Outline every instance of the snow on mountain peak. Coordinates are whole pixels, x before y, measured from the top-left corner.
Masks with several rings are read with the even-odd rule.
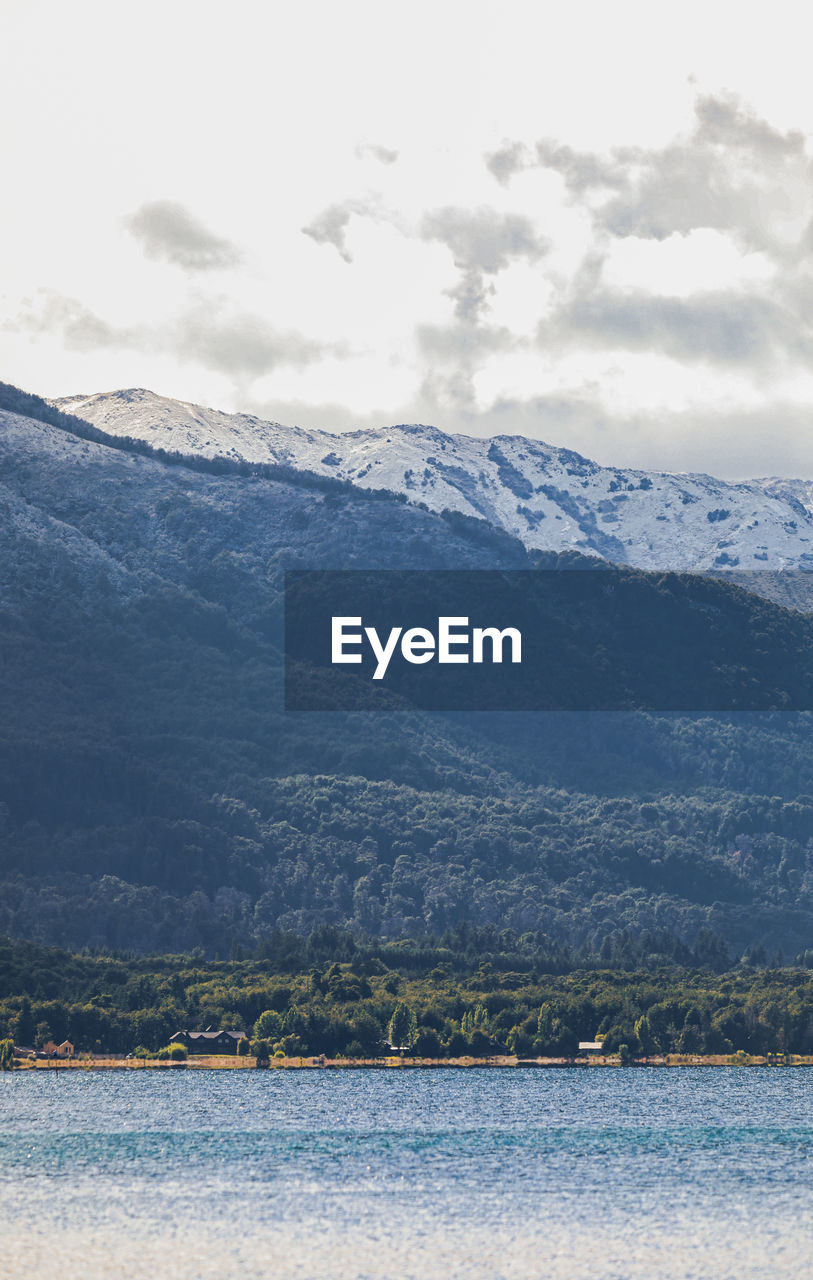
[[[576,452],[519,436],[482,438],[447,434],[433,425],[409,424],[340,434],[285,426],[244,414],[230,414],[137,389],[55,399],[55,406],[90,422],[112,435],[131,436],[167,450],[269,463],[279,463],[351,481],[365,488],[394,490],[437,511],[448,508],[483,518],[520,538],[528,547],[555,550],[572,549],[645,569],[813,569],[813,482],[771,478],[732,484],[703,474],[675,474],[602,466]]]

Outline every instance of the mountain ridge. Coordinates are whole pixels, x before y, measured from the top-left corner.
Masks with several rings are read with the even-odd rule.
[[[134,388],[121,391],[58,398],[49,402],[62,411],[78,415],[109,434],[140,439],[156,447],[206,457],[282,465],[345,481],[360,488],[398,492],[412,504],[474,516],[505,530],[531,550],[576,551],[642,569],[749,570],[813,569],[813,481],[772,477],[732,483],[703,473],[675,473],[603,466],[574,451],[519,436],[472,437],[421,424],[405,424],[339,434],[270,422],[249,414],[230,414]]]

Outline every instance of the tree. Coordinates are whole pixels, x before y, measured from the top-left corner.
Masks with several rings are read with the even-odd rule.
[[[308,1056],[309,1052],[309,1045],[297,1035],[292,1033],[287,1035],[279,1042],[279,1046],[282,1050],[284,1057],[301,1057]]]
[[[656,1050],[656,1044],[655,1039],[650,1021],[647,1015],[644,1014],[636,1021],[634,1029],[644,1055],[648,1057],[652,1055]]]
[[[263,1064],[267,1064],[271,1056],[271,1047],[268,1040],[264,1039],[256,1039],[251,1042],[251,1050],[257,1061],[257,1065]]]
[[[487,1020],[487,1013],[485,1008],[482,1004],[478,1004],[473,1010],[466,1011],[461,1021],[461,1029],[465,1035],[471,1036],[477,1030],[484,1031]]]
[[[18,1014],[12,1021],[12,1027],[15,1044],[33,1046],[36,1034],[36,1026],[32,1012],[30,1001],[27,996],[23,996]]]
[[[417,1039],[417,1020],[414,1012],[405,1002],[399,1002],[396,1006],[388,1026],[388,1040],[391,1047],[398,1048],[412,1048]]]
[[[447,1045],[447,1051],[449,1056],[455,1058],[464,1056],[468,1054],[469,1044],[467,1037],[458,1029],[453,1031],[449,1037]]]
[[[559,1017],[555,1015],[552,1006],[546,1002],[540,1009],[537,1022],[537,1036],[533,1044],[533,1050],[538,1056],[571,1057],[577,1052],[578,1038],[569,1026],[565,1025]]]
[[[515,1025],[508,1031],[507,1042],[508,1053],[521,1057],[527,1057],[533,1052],[533,1043],[530,1037],[523,1029],[520,1025]]]
[[[415,1051],[420,1057],[431,1058],[438,1058],[441,1054],[441,1042],[437,1031],[432,1028],[422,1027],[414,1045]]]
[[[702,1020],[700,1012],[696,1006],[691,1006],[686,1012],[683,1027],[677,1040],[676,1047],[678,1052],[692,1054],[700,1053],[703,1046],[702,1027]]]
[[[259,1015],[254,1025],[254,1038],[260,1040],[268,1040],[273,1042],[281,1037],[283,1020],[279,1012],[271,1009],[267,1009]]]
[[[476,1057],[481,1057],[490,1055],[493,1051],[494,1046],[490,1038],[480,1027],[476,1027],[471,1034],[469,1038],[470,1053]]]
[[[382,1035],[380,1023],[369,1012],[362,1010],[354,1016],[350,1025],[353,1038],[361,1045],[363,1052],[360,1056],[376,1057],[380,1055],[382,1047]]]
[[[554,1016],[552,1008],[550,1004],[546,1002],[540,1008],[537,1023],[537,1037],[544,1042],[546,1046],[554,1037]]]
[[[14,1044],[13,1040],[9,1038],[0,1040],[0,1070],[4,1071],[11,1070],[13,1066],[14,1054]]]

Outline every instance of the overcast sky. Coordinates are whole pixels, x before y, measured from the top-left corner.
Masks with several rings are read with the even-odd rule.
[[[330,430],[418,421],[477,435],[519,432],[577,449],[602,462],[743,476],[765,474],[813,475],[813,104],[804,6],[793,3],[581,4],[471,0],[220,3],[0,0],[0,120],[4,198],[0,206],[0,377],[47,396],[145,386],[165,395]]]

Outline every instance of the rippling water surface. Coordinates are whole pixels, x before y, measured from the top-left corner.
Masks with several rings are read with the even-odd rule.
[[[813,1273],[813,1069],[697,1068],[660,1070],[455,1070],[24,1072],[0,1075],[0,1275],[30,1272],[184,1280],[188,1277],[323,1277],[338,1280],[366,1277],[611,1278],[803,1278]]]

